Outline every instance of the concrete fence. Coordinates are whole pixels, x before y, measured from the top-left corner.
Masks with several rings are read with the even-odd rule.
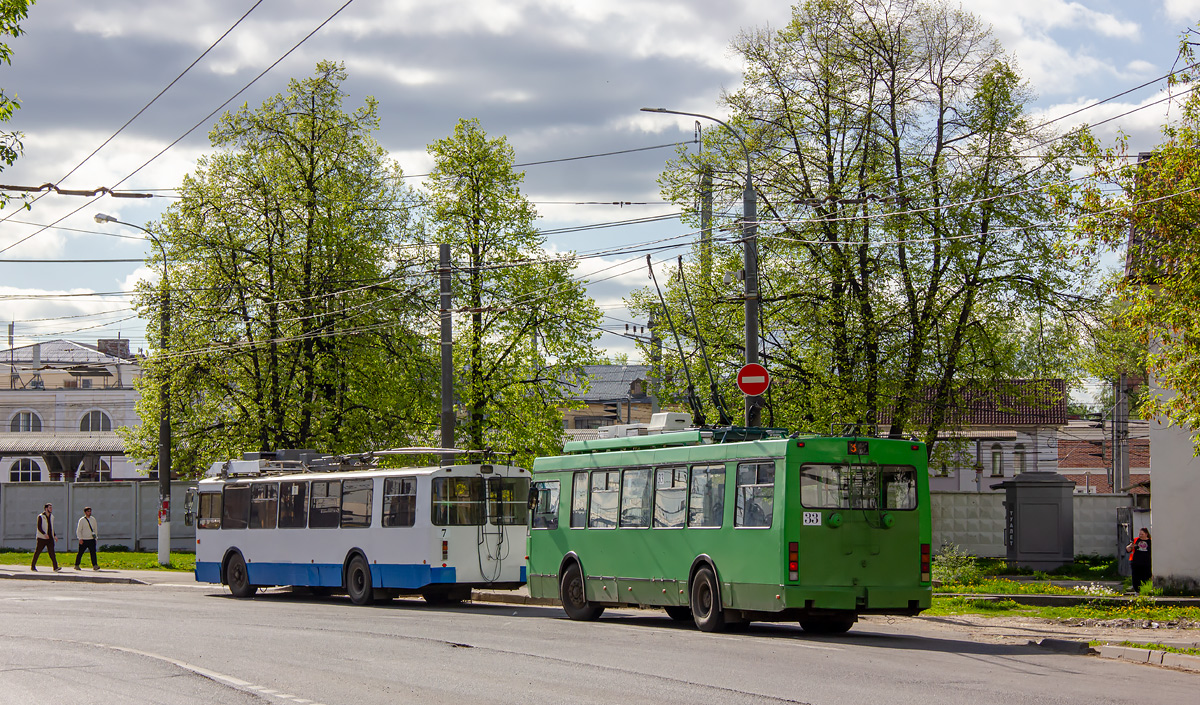
[[[98,545],[122,545],[132,550],[157,552],[158,546],[158,520],[159,488],[157,480],[88,483],[60,482],[0,483],[0,548],[33,550],[36,543],[36,516],[47,502],[52,503],[56,532],[60,539],[55,548],[60,551],[74,551],[77,546],[76,524],[86,505],[92,507],[98,530]],[[189,484],[172,483],[171,550],[195,550],[195,526],[185,526],[183,516],[185,495]]]
[[[935,552],[943,545],[949,543],[957,545],[970,554],[982,557],[1006,557],[1007,549],[1004,544],[1005,494],[994,492],[933,492],[931,496],[933,547]],[[1105,494],[1078,494],[1072,496],[1074,520],[1073,540],[1075,554],[1118,555],[1118,527],[1117,508],[1130,505],[1129,495]]]

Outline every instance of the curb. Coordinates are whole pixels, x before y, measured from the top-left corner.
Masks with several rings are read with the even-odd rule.
[[[1036,645],[1056,652],[1081,655],[1093,654],[1097,652],[1086,642],[1065,639],[1049,638],[1044,638],[1038,641],[1030,641],[1030,645]]]
[[[482,602],[539,606],[560,606],[560,601],[553,598],[533,598],[526,594],[502,592],[484,591],[473,590],[471,594],[471,600],[475,602]]]
[[[78,582],[145,585],[150,584],[138,579],[119,576],[110,576],[80,573],[68,573],[64,570],[60,572],[16,572],[0,571],[0,579]]]
[[[1196,656],[1146,649],[1108,645],[1101,645],[1099,649],[1099,656],[1103,658],[1126,660],[1137,663],[1146,663],[1152,665],[1167,666],[1200,672],[1200,656]]]

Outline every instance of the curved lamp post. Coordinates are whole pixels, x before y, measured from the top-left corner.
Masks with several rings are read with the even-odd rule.
[[[161,565],[168,565],[170,561],[170,515],[171,493],[170,475],[171,469],[171,435],[169,397],[170,391],[170,378],[168,373],[164,372],[160,387],[160,415],[158,461],[158,472],[160,499],[158,545],[158,560]],[[170,325],[170,292],[168,280],[168,263],[165,249],[161,241],[148,229],[138,225],[121,221],[110,215],[98,213],[94,216],[95,223],[115,223],[142,230],[154,244],[159,247],[163,260],[163,272],[160,297],[160,349],[165,353],[168,348]]]
[[[758,339],[759,335],[758,249],[756,236],[757,231],[756,196],[753,184],[752,169],[750,153],[743,137],[726,122],[710,115],[659,108],[642,108],[640,111],[680,115],[707,119],[722,125],[739,141],[745,155],[746,165],[745,187],[743,194],[744,299],[745,303],[745,363],[757,363],[759,359]],[[757,427],[761,424],[761,397],[745,397],[746,426]]]

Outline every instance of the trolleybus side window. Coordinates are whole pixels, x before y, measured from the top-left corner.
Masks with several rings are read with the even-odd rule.
[[[386,527],[411,527],[415,525],[416,511],[416,478],[384,478],[384,493],[382,525]]]
[[[578,472],[573,474],[573,488],[570,527],[575,528],[584,528],[587,523],[588,501],[588,490],[589,474],[585,472]]]
[[[490,520],[492,524],[507,525],[525,525],[528,521],[528,500],[529,484],[523,477],[504,477],[496,476],[487,479],[487,488]]]
[[[276,528],[278,504],[278,483],[270,483],[258,483],[251,485],[251,496],[249,528],[256,529],[272,529]]]
[[[278,528],[303,528],[307,527],[308,509],[307,482],[281,482],[280,487],[280,495]]]
[[[737,466],[736,486],[735,526],[748,527],[771,527],[773,504],[775,465],[771,462],[741,463]]]
[[[341,481],[312,481],[311,486],[311,500],[310,507],[309,528],[336,528],[340,525],[341,505]]]
[[[224,493],[222,511],[222,528],[229,529],[247,529],[250,504],[250,487],[246,485],[234,485],[224,487]]]
[[[725,468],[722,464],[714,466],[692,466],[691,471],[691,482],[688,505],[688,527],[721,527],[723,518],[725,489]]]
[[[687,482],[688,474],[686,466],[674,468],[657,468],[656,474],[653,525],[657,528],[679,528],[684,526],[686,516],[684,510],[687,497]]]
[[[533,483],[532,489],[536,501],[533,512],[531,526],[535,529],[557,529],[559,521],[558,517],[559,509],[559,480]]]
[[[651,495],[650,468],[639,468],[637,469],[625,469],[622,474],[622,481],[619,523],[620,527],[638,528],[649,527],[651,518]]]
[[[432,480],[432,495],[433,524],[440,526],[455,526],[482,525],[484,521],[484,492],[483,477],[439,477]]]
[[[344,480],[342,490],[341,523],[342,528],[365,528],[371,525],[372,517],[373,479],[359,479],[357,480]]]
[[[615,470],[595,471],[591,476],[590,506],[588,524],[589,528],[614,528],[617,523],[617,518],[619,494],[619,472]]]
[[[218,492],[206,492],[199,494],[199,506],[197,527],[200,529],[217,529],[221,528],[221,524],[222,494]]]

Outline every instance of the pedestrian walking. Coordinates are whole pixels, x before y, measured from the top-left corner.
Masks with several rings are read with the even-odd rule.
[[[96,520],[92,516],[92,507],[84,507],[83,514],[77,524],[76,534],[79,541],[79,545],[75,563],[75,570],[80,570],[80,564],[85,550],[89,551],[93,570],[99,571],[97,559],[97,540],[98,536]]]
[[[36,546],[31,565],[31,570],[36,571],[38,558],[43,550],[48,552],[54,571],[60,571],[57,561],[55,547],[56,536],[53,525],[52,503],[45,503],[43,512],[37,515]]]
[[[1127,549],[1130,553],[1130,557],[1132,573],[1132,588],[1134,593],[1139,593],[1142,582],[1150,582],[1152,577],[1151,564],[1151,535],[1148,529],[1142,528],[1139,533],[1138,537],[1127,545]]]

